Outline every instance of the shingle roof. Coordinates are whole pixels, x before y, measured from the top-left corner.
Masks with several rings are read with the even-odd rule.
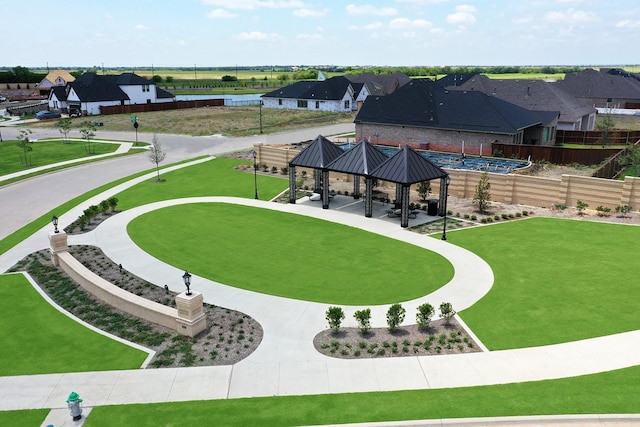
[[[380,151],[373,144],[363,139],[361,142],[342,154],[326,167],[331,170],[351,174],[364,176],[369,175],[372,170],[388,159],[388,156]]]
[[[435,81],[439,84],[444,87],[454,86],[454,87],[462,85],[470,79],[478,75],[478,73],[452,73],[445,76]]]
[[[322,135],[319,135],[311,144],[304,149],[289,162],[290,167],[296,166],[320,169],[326,169],[331,162],[345,152]]]
[[[149,85],[154,83],[149,80],[133,73],[123,73],[118,75],[116,81],[117,85]]]
[[[169,98],[173,99],[174,97],[174,95],[172,93],[158,87],[156,87],[156,98],[161,99],[165,98]]]
[[[67,100],[67,96],[66,87],[62,86],[54,86],[51,88],[52,90],[50,97],[55,95],[56,99],[60,101],[65,101]]]
[[[60,77],[67,83],[71,82],[75,80],[75,77],[65,70],[54,70],[50,72],[45,76],[44,80],[46,80],[55,85],[56,81],[57,78]]]
[[[117,83],[118,76],[110,75],[100,76],[93,72],[83,74],[75,81],[69,84],[80,99],[84,102],[111,101],[115,101],[130,100],[127,94],[121,90]]]
[[[371,176],[386,181],[409,185],[415,183],[434,179],[443,178],[448,175],[444,170],[433,163],[405,144],[405,146],[395,154],[384,162],[371,172]]]
[[[632,99],[640,99],[640,82],[632,77],[626,77],[606,72],[600,72],[590,68],[577,73],[567,73],[563,80],[553,83],[563,90],[578,98],[609,98]]]
[[[322,81],[303,81],[266,93],[261,97],[274,98],[287,98],[313,100],[339,100],[343,98],[348,89],[351,84],[349,80],[342,76],[338,76]]]
[[[392,94],[382,97],[369,95],[355,119],[355,123],[373,123],[476,132],[507,134],[511,135],[524,128],[552,122],[557,116],[558,112],[538,111],[531,111],[483,93],[473,91],[465,92],[448,90],[429,80],[423,79],[414,80],[402,87]]]
[[[366,84],[371,94],[380,95],[386,95],[393,92],[411,80],[407,75],[399,71],[389,74],[379,74],[367,73],[343,76],[353,83],[362,83]]]
[[[543,80],[492,79],[483,75],[477,75],[456,87],[446,87],[452,90],[480,91],[488,95],[493,96],[530,110],[539,111],[545,111],[560,110],[560,121],[575,122],[582,117],[596,112],[595,108],[561,89],[557,86]]]

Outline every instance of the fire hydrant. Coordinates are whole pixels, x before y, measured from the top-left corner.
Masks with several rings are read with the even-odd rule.
[[[70,416],[71,414],[73,421],[77,421],[81,419],[82,409],[80,405],[83,400],[80,398],[79,394],[75,392],[71,392],[66,402],[70,411]]]

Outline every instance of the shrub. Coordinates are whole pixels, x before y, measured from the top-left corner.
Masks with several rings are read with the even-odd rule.
[[[578,215],[584,215],[584,211],[589,205],[580,200],[578,200],[576,206],[577,212],[578,210]]]
[[[272,166],[271,171],[272,174],[276,174],[278,171],[278,170],[277,166]]]
[[[341,326],[341,322],[345,317],[343,309],[340,307],[330,306],[326,313],[326,319],[328,322],[329,326],[334,332],[338,332]]]
[[[281,174],[283,175],[287,175],[288,173],[288,167],[283,167],[279,170],[281,170]]]
[[[516,212],[515,215],[516,218],[520,218],[522,216],[521,212]]]
[[[527,210],[523,210],[522,213],[523,216],[528,216],[528,214],[529,214]]]
[[[424,328],[428,327],[429,323],[430,323],[431,319],[435,312],[434,307],[428,303],[424,303],[417,308],[416,321],[420,328]]]
[[[470,217],[470,215],[468,214],[464,214],[463,218],[465,219],[469,219]]]
[[[107,199],[111,211],[114,211],[117,206],[118,202],[118,199],[114,196]]]
[[[477,216],[475,215],[471,215],[471,220],[475,221],[477,220]]]
[[[495,221],[499,221],[500,220],[500,216],[499,215],[495,215],[494,218]]]
[[[405,315],[406,311],[400,304],[396,303],[396,304],[391,305],[386,315],[387,321],[388,326],[390,331],[394,331],[404,320]]]
[[[442,302],[439,308],[440,312],[440,316],[445,319],[446,324],[449,324],[452,317],[455,316],[456,312],[453,308],[451,304],[452,303]]]
[[[487,217],[486,219],[488,223],[492,223],[493,222],[493,218],[491,217]]]
[[[601,206],[596,207],[597,215],[601,217],[609,217],[611,214],[611,208],[600,205]]]
[[[371,327],[370,323],[371,315],[371,310],[368,308],[363,310],[359,310],[354,313],[354,317],[358,323],[361,333],[365,334],[369,331]]]
[[[101,201],[99,205],[100,211],[102,213],[106,213],[109,209],[109,204],[108,200],[104,199],[106,200]]]
[[[447,215],[451,216],[452,214],[453,216],[453,211],[451,210],[447,210]]]
[[[616,214],[617,212],[620,216],[621,217],[626,217],[626,215],[632,211],[632,207],[628,205],[620,205],[615,208]]]
[[[482,218],[481,221],[481,223],[486,224],[488,222],[487,219],[488,218]]]
[[[501,218],[506,220],[507,218],[508,220],[508,215],[506,213],[502,213],[504,214],[501,214]]]

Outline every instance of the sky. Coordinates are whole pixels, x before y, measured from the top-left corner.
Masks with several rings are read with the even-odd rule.
[[[24,66],[29,68],[82,67],[203,67],[269,65],[405,66],[512,65],[640,65],[640,2],[636,0],[372,0],[365,1],[309,0],[36,0],[0,1],[0,25],[3,42],[0,52],[0,67]]]

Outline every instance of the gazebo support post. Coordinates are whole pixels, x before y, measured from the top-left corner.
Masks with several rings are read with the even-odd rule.
[[[314,192],[321,194],[321,182],[322,174],[321,170],[317,169],[314,169]]]
[[[446,204],[447,192],[446,177],[440,178],[439,198],[437,214],[439,216],[444,216],[446,213]]]
[[[358,175],[354,175],[353,195],[354,200],[355,199],[359,199],[360,197],[360,176]]]
[[[410,185],[402,185],[401,188],[401,228],[408,228],[409,214],[409,201]]]
[[[290,193],[289,197],[289,201],[292,205],[296,203],[296,171],[295,167],[290,164],[289,165],[289,189]]]
[[[373,183],[373,179],[370,177],[366,177],[365,180],[365,217],[370,218],[372,217],[372,199]]]
[[[398,183],[396,183],[395,199],[394,206],[395,209],[401,208],[402,192],[402,184]]]
[[[322,173],[322,197],[323,209],[328,209],[329,207],[329,172],[327,169],[323,169],[321,173]]]

